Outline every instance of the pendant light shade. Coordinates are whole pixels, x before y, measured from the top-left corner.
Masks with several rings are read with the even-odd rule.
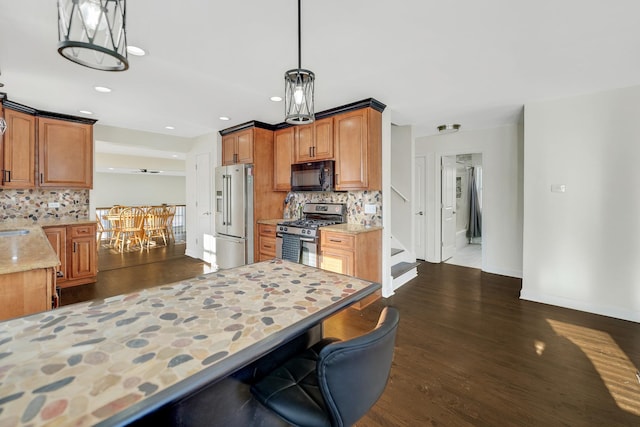
[[[126,5],[125,0],[58,0],[58,23],[59,37],[58,52],[67,59],[87,67],[108,71],[123,71],[128,69],[127,49],[125,25],[126,17]]]
[[[301,68],[301,0],[298,0],[298,69],[288,70],[285,74],[285,122],[296,125],[312,123],[314,120],[314,89],[315,75],[312,71]]]
[[[285,122],[292,124],[304,124],[314,122],[314,84],[315,76],[313,72],[303,69],[293,69],[285,72],[285,101],[286,115]]]

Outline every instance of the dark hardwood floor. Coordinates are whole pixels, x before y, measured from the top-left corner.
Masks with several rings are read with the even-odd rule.
[[[636,376],[640,361],[640,324],[519,300],[521,280],[454,265],[421,263],[418,277],[400,288],[392,298],[376,302],[362,311],[349,309],[327,320],[324,334],[344,338],[357,335],[373,327],[383,305],[393,305],[400,310],[401,318],[391,376],[385,392],[376,405],[356,426],[391,426],[640,426],[640,384]],[[207,264],[183,255],[184,245],[177,245],[165,249],[153,249],[147,254],[131,253],[114,256],[100,254],[98,283],[62,290],[63,304],[113,295],[176,281],[208,271]]]
[[[185,256],[185,243],[180,243],[141,251],[134,251],[119,253],[114,250],[101,246],[98,252],[98,269],[97,282],[86,285],[61,289],[61,305],[66,305],[88,300],[99,299],[131,292],[150,287],[174,282],[193,277],[211,271],[209,265],[200,260]]]

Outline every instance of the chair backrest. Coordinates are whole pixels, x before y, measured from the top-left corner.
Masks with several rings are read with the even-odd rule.
[[[321,391],[333,420],[333,425],[340,426],[351,426],[370,410],[383,392],[387,384],[392,362],[397,328],[399,321],[399,311],[392,307],[385,307],[380,316],[377,326],[371,332],[352,339],[329,344],[320,351],[317,367],[317,375]]]
[[[136,207],[126,208],[121,211],[119,218],[120,228],[124,230],[142,230],[144,224],[145,214],[143,210]]]

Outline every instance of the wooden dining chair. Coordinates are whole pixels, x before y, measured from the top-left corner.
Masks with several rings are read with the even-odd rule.
[[[109,210],[106,217],[110,225],[111,232],[109,240],[109,247],[115,247],[116,243],[119,239],[119,225],[120,213],[127,207],[119,205],[113,205]]]
[[[139,244],[141,252],[143,249],[144,225],[145,213],[142,209],[136,207],[124,208],[120,213],[117,226],[117,235],[115,243],[116,247],[118,247],[120,252],[124,252],[125,242],[127,246],[127,250],[129,250],[132,244]]]
[[[101,219],[99,215],[96,211],[95,217],[96,215],[97,229],[97,237],[96,235],[97,244],[100,245],[102,240],[102,235],[105,233],[112,233],[113,230],[110,228],[105,228],[103,222],[102,217]]]
[[[144,243],[148,251],[154,238],[162,237],[165,247],[167,244],[167,238],[166,225],[168,217],[168,213],[161,207],[152,207],[147,210],[144,223]]]
[[[162,208],[166,211],[167,219],[165,225],[165,232],[169,241],[174,241],[175,243],[175,238],[173,228],[173,223],[175,215],[176,209],[176,205],[166,205]]]

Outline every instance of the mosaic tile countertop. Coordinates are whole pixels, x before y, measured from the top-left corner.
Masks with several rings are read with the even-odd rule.
[[[188,391],[195,381],[211,381],[225,376],[259,355],[276,347],[337,311],[377,290],[381,285],[283,260],[272,260],[206,275],[125,295],[76,304],[21,318],[0,322],[0,426],[72,425],[77,426],[125,424],[128,417],[160,405]]]

